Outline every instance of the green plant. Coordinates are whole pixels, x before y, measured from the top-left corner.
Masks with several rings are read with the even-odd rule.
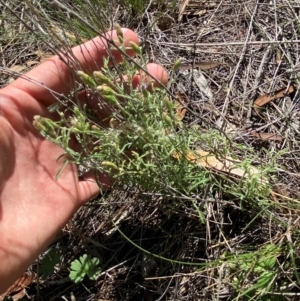
[[[87,275],[90,280],[95,280],[97,276],[101,273],[101,268],[99,267],[100,261],[98,258],[91,258],[89,255],[85,254],[78,259],[74,260],[71,264],[71,270],[69,276],[70,279],[76,283],[81,282],[84,278]]]
[[[126,8],[130,8],[131,12],[132,12],[133,16],[136,15],[143,14],[148,10],[152,3],[148,0],[120,0],[120,3]],[[162,13],[167,10],[167,7],[174,9],[178,3],[178,1],[176,0],[169,1],[163,0],[159,0],[155,2],[153,6],[156,8],[156,12]]]
[[[46,279],[46,278],[50,276],[54,273],[54,269],[56,265],[60,263],[60,256],[57,250],[53,249],[51,249],[44,257],[40,262],[39,265],[39,272],[42,278]]]
[[[269,244],[256,251],[235,255],[237,256],[228,255],[228,265],[231,275],[231,285],[238,294],[238,297],[234,300],[269,300],[268,292],[272,292],[278,272],[276,268],[277,257],[281,254],[280,249],[276,244]]]
[[[44,137],[58,144],[65,150],[67,157],[66,163],[71,162],[96,172],[106,172],[118,182],[125,184],[134,184],[144,190],[161,192],[182,193],[189,195],[205,187],[211,182],[216,187],[227,190],[226,185],[221,185],[206,168],[200,166],[190,159],[198,145],[202,145],[210,152],[215,153],[219,156],[225,158],[235,150],[239,149],[243,150],[241,146],[228,142],[225,137],[213,130],[209,130],[204,133],[193,127],[186,127],[178,116],[176,109],[176,103],[170,99],[167,89],[154,87],[153,81],[145,71],[146,65],[145,59],[139,46],[131,43],[130,48],[135,51],[139,59],[135,61],[124,59],[115,72],[109,68],[109,59],[105,60],[103,68],[89,75],[81,71],[77,71],[78,78],[86,85],[86,89],[97,99],[100,107],[104,107],[111,112],[104,121],[98,119],[98,112],[86,105],[74,105],[74,99],[71,106],[61,105],[58,111],[61,120],[55,121],[35,115],[34,125]],[[251,173],[250,163],[255,157],[249,152],[240,165],[245,175],[242,180],[238,182],[225,175],[226,180],[229,184],[231,192],[240,195],[245,194],[249,191],[252,199],[266,196],[270,192],[267,184],[258,186],[259,179],[268,174],[268,170],[255,174]],[[81,147],[81,151],[75,151],[69,147],[71,137],[75,137]],[[119,43],[121,43],[120,50],[125,54],[126,48],[123,43],[123,37],[120,29],[117,25]],[[131,85],[138,73],[142,79],[142,83],[137,89]],[[151,82],[150,89],[155,93],[150,93],[147,88]],[[110,126],[104,128],[104,122]],[[215,145],[219,147],[216,152]],[[120,80],[126,77],[126,81]]]

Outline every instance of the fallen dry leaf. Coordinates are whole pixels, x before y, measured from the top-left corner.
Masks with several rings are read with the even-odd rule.
[[[240,178],[244,178],[253,175],[260,175],[260,171],[256,168],[252,166],[247,171],[247,172],[243,169],[236,166],[239,162],[231,157],[226,155],[226,158],[219,159],[214,155],[202,150],[198,150],[194,152],[191,151],[186,154],[186,159],[189,161],[202,167],[208,168],[219,172],[226,173],[228,176]],[[172,154],[174,158],[178,159],[182,157],[181,153],[175,152]],[[265,182],[265,179],[262,180]]]
[[[27,67],[26,65],[15,65],[11,67],[10,66],[9,70],[16,73],[19,73],[25,70]]]
[[[37,274],[32,274],[24,273],[17,281],[2,294],[0,296],[0,301],[4,300],[5,298],[9,296],[15,301],[19,300],[25,296],[26,292],[25,288],[30,284],[31,284],[34,279],[35,281],[36,275]]]
[[[26,64],[28,67],[31,67],[40,63],[39,61],[33,60],[29,60],[31,61],[27,61]]]
[[[206,75],[205,77],[203,72],[199,69],[195,69],[194,71],[193,69],[193,78],[194,82],[203,95],[204,96],[210,100],[214,99],[213,98],[213,94],[211,88],[211,86],[207,80]]]
[[[250,131],[249,133],[250,135],[260,139],[263,140],[281,141],[283,140],[282,136],[276,134],[270,133],[266,133],[254,131]]]
[[[176,95],[179,101],[175,100],[176,111],[175,115],[178,120],[182,120],[184,118],[187,111],[186,107],[187,101],[186,102],[186,97],[183,93],[182,95],[178,93],[177,95]]]
[[[265,95],[263,95],[257,98],[254,102],[254,107],[260,107],[266,104],[275,99],[283,97],[287,94],[289,94],[293,92],[294,91],[294,87],[292,85],[288,87],[288,89],[285,88],[280,90],[276,92],[275,92],[273,96]]]
[[[180,70],[189,70],[194,68],[198,68],[202,70],[208,70],[216,67],[222,64],[218,62],[199,62],[201,63],[189,64],[181,64],[179,67]]]
[[[49,58],[53,56],[54,55],[49,52],[45,52],[40,50],[38,50],[34,52],[39,58],[40,60],[40,62],[42,62]]]
[[[182,21],[181,20],[184,14],[185,9],[188,4],[190,0],[181,0],[179,4],[179,12],[178,21]]]
[[[276,51],[275,60],[277,65],[279,65],[282,61],[282,54],[280,49],[277,49]]]
[[[55,33],[57,35],[63,40],[65,41],[67,39],[70,41],[68,42],[76,41],[77,39],[77,37],[73,34],[53,24],[50,24],[51,28]],[[83,42],[85,42],[88,40],[84,39]]]

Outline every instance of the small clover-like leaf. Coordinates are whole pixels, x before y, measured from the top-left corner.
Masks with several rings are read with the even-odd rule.
[[[81,282],[84,278],[86,274],[88,276],[90,280],[95,280],[101,271],[101,269],[99,266],[100,262],[98,258],[91,258],[89,255],[85,254],[78,259],[74,260],[71,264],[71,272],[70,270],[69,278],[76,283]]]
[[[97,258],[92,258],[91,261],[91,263],[88,270],[87,271],[87,276],[88,276],[90,280],[95,280],[98,275],[101,271],[100,267],[99,269],[100,260]]]
[[[58,251],[54,249],[51,249],[45,256],[41,261],[39,271],[41,276],[45,279],[53,274],[54,272],[55,265],[59,264],[60,260],[60,257]]]

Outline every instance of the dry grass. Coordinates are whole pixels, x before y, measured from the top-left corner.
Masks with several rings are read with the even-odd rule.
[[[275,1],[208,1],[188,1],[179,22],[178,5],[151,3],[144,12],[124,8],[118,1],[102,2],[103,11],[99,11],[100,1],[96,1],[98,10],[80,16],[99,30],[103,31],[117,21],[123,26],[129,26],[138,32],[149,60],[162,64],[169,70],[177,58],[183,58],[183,65],[174,77],[171,91],[187,103],[189,109],[184,120],[187,125],[198,125],[203,135],[210,129],[215,129],[232,141],[238,142],[257,155],[256,166],[266,165],[273,160],[280,166],[274,173],[273,192],[267,200],[244,199],[235,195],[225,194],[211,185],[191,198],[177,195],[164,196],[159,194],[142,192],[135,187],[117,187],[81,209],[53,245],[61,253],[61,263],[53,276],[39,283],[38,294],[34,283],[28,291],[29,296],[42,300],[70,300],[71,292],[77,300],[290,300],[298,300],[300,282],[298,273],[299,259],[299,202],[300,198],[299,131],[299,77],[300,3],[296,1],[281,0]],[[51,35],[50,22],[75,36],[75,40],[67,43],[76,43],[93,36],[93,29],[81,30],[82,21],[73,16],[76,22],[66,21],[62,24],[61,14],[69,14],[64,10],[56,14],[48,3],[32,0],[27,2],[35,4],[36,9],[48,17],[43,25],[27,4],[0,0],[0,9],[4,19],[0,21],[1,41],[0,51],[3,75],[0,79],[0,86],[6,85],[12,76],[7,70],[17,65],[23,66],[29,61],[40,61],[37,50],[44,54],[61,48],[59,40]],[[84,281],[84,285],[75,285],[68,280],[69,263],[83,253],[87,253],[100,258],[103,272],[95,282]],[[248,296],[242,294],[255,283],[264,271],[257,269],[258,258],[269,257],[263,250],[266,245],[275,245],[276,249],[269,252],[276,258],[276,264],[270,269],[274,278],[269,279],[270,291],[263,296],[261,287]],[[276,91],[294,86],[294,91],[259,108],[254,107],[255,100],[262,95],[273,95]],[[271,133],[283,139],[260,139],[252,132]],[[41,25],[48,36],[39,33],[39,40],[26,26],[38,30]],[[96,14],[109,15],[108,22],[97,21]],[[76,11],[80,2],[72,5],[68,1],[67,6]],[[240,158],[246,154],[237,149],[234,156]],[[88,11],[93,2],[83,7]],[[12,13],[4,3],[14,9]]]

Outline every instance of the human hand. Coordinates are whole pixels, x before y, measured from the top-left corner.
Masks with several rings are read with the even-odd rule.
[[[99,187],[88,173],[82,180],[78,178],[76,166],[69,164],[63,171],[57,181],[55,176],[62,166],[64,158],[57,159],[64,153],[61,148],[41,137],[32,124],[34,115],[38,115],[51,117],[47,109],[56,99],[50,91],[66,95],[72,88],[72,75],[68,66],[61,61],[58,56],[54,56],[25,75],[32,80],[29,81],[21,77],[0,91],[0,260],[1,264],[0,277],[0,293],[15,281],[49,244],[72,216],[83,204],[99,193]],[[100,69],[104,58],[108,55],[106,49],[107,41],[98,37],[82,45],[73,48],[73,54],[79,62],[81,69],[88,73]],[[163,68],[152,63],[148,68],[149,73],[165,85],[167,80],[167,74]],[[138,43],[138,36],[130,30],[123,28],[125,46],[129,45],[130,41]],[[116,62],[120,62],[123,56],[116,50],[112,50]],[[104,174],[100,176],[101,185],[109,185],[109,180]],[[109,39],[118,40],[115,31],[106,34]],[[129,50],[128,54],[133,56],[134,52]],[[36,81],[43,84],[37,86]],[[134,81],[140,81],[137,76]]]

